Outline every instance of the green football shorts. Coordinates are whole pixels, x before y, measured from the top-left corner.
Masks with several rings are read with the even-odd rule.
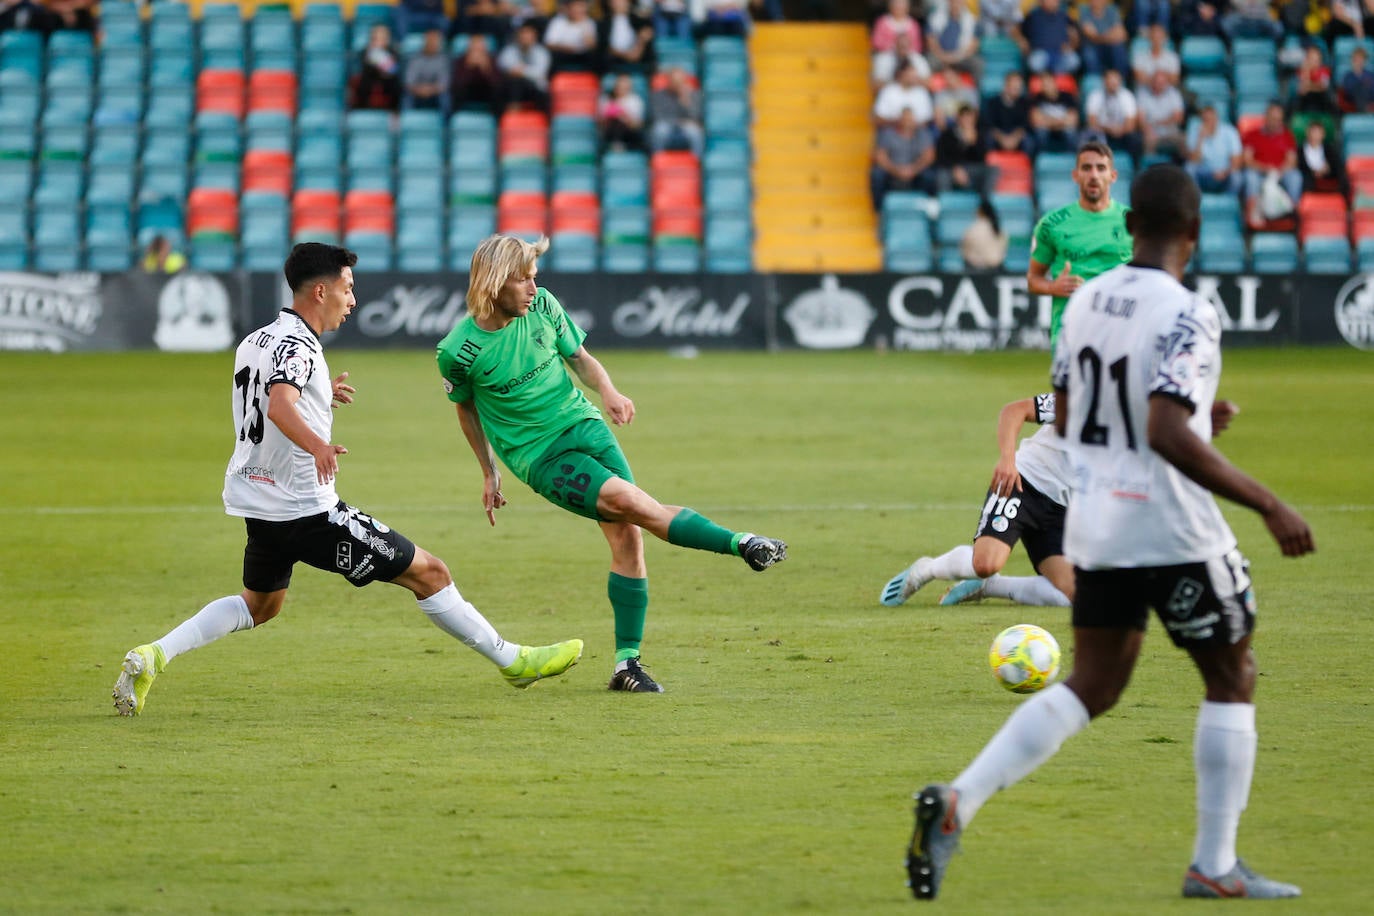
[[[564,432],[555,442],[531,467],[526,483],[537,493],[556,505],[582,516],[600,521],[596,508],[599,491],[613,476],[634,483],[630,467],[614,435],[606,423],[599,419],[584,419]]]

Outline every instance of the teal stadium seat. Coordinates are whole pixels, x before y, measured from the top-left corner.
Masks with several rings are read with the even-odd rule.
[[[1228,65],[1228,59],[1226,47],[1222,40],[1216,36],[1193,35],[1185,35],[1181,42],[1178,51],[1182,67],[1185,73],[1208,73],[1221,74],[1225,72]]]
[[[1299,270],[1299,250],[1296,237],[1289,233],[1256,233],[1251,238],[1250,252],[1252,269],[1259,274],[1282,275],[1291,274]]]
[[[1303,256],[1306,272],[1314,274],[1345,274],[1350,272],[1352,257],[1351,247],[1348,239],[1341,237],[1312,236],[1307,239],[1303,249]]]

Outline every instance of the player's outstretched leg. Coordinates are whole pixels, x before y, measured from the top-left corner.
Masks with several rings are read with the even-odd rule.
[[[939,601],[940,606],[951,606],[963,603],[974,603],[981,602],[985,596],[987,583],[985,579],[974,578],[960,581],[951,586],[944,594]]]
[[[781,540],[754,534],[746,533],[741,536],[738,547],[739,554],[754,571],[762,571],[786,559],[787,555],[787,544]]]
[[[608,690],[623,692],[639,692],[662,693],[663,689],[642,666],[638,656],[625,659],[618,663],[608,686]]]
[[[1227,874],[1213,878],[1202,874],[1195,865],[1189,868],[1183,884],[1182,895],[1186,898],[1235,898],[1274,899],[1301,896],[1301,889],[1294,885],[1273,880],[1257,874],[1238,859],[1235,865]]]
[[[930,557],[920,557],[908,568],[890,579],[880,594],[880,603],[886,606],[894,607],[902,605],[917,591],[934,578],[929,568],[934,558]]]
[[[582,654],[584,645],[582,639],[573,639],[547,646],[522,646],[514,662],[500,669],[504,678],[512,687],[523,689],[542,679],[558,676],[576,665]]]
[[[146,644],[137,647],[127,653],[112,693],[116,710],[120,715],[129,716],[138,715],[143,711],[148,693],[155,678],[164,668],[167,660],[159,646]]]
[[[956,815],[958,793],[948,785],[933,784],[926,787],[915,798],[915,827],[906,860],[910,889],[916,899],[934,899],[938,894],[945,871],[953,854],[958,848],[962,830]]]

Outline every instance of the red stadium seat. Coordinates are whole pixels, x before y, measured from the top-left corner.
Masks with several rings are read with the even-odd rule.
[[[375,231],[390,234],[394,232],[395,224],[395,209],[394,200],[390,192],[371,190],[351,190],[345,195],[343,203],[345,232],[364,231]]]
[[[292,199],[292,229],[293,235],[305,230],[312,230],[338,236],[341,228],[340,197],[337,191],[330,189],[306,189],[297,191]]]
[[[247,152],[243,158],[242,181],[243,191],[271,191],[285,196],[289,195],[294,185],[291,154],[281,150],[254,149]]]
[[[251,75],[248,86],[248,100],[247,107],[249,111],[266,110],[281,111],[292,115],[296,114],[298,94],[296,76],[292,71],[256,70]]]
[[[238,232],[239,220],[237,195],[231,190],[216,188],[193,188],[188,196],[187,205],[187,233],[191,236],[204,232],[233,234]]]
[[[242,118],[245,108],[244,79],[243,72],[236,70],[219,70],[212,69],[201,71],[196,81],[196,111],[224,112]]]

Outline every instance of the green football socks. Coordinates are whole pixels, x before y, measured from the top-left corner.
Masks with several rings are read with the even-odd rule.
[[[613,609],[615,628],[616,662],[639,656],[648,605],[648,587],[646,578],[630,578],[611,572],[609,576],[607,594]]]
[[[738,555],[737,542],[740,536],[720,526],[689,508],[683,508],[673,519],[669,526],[667,541],[673,545],[725,554],[733,554]]]

